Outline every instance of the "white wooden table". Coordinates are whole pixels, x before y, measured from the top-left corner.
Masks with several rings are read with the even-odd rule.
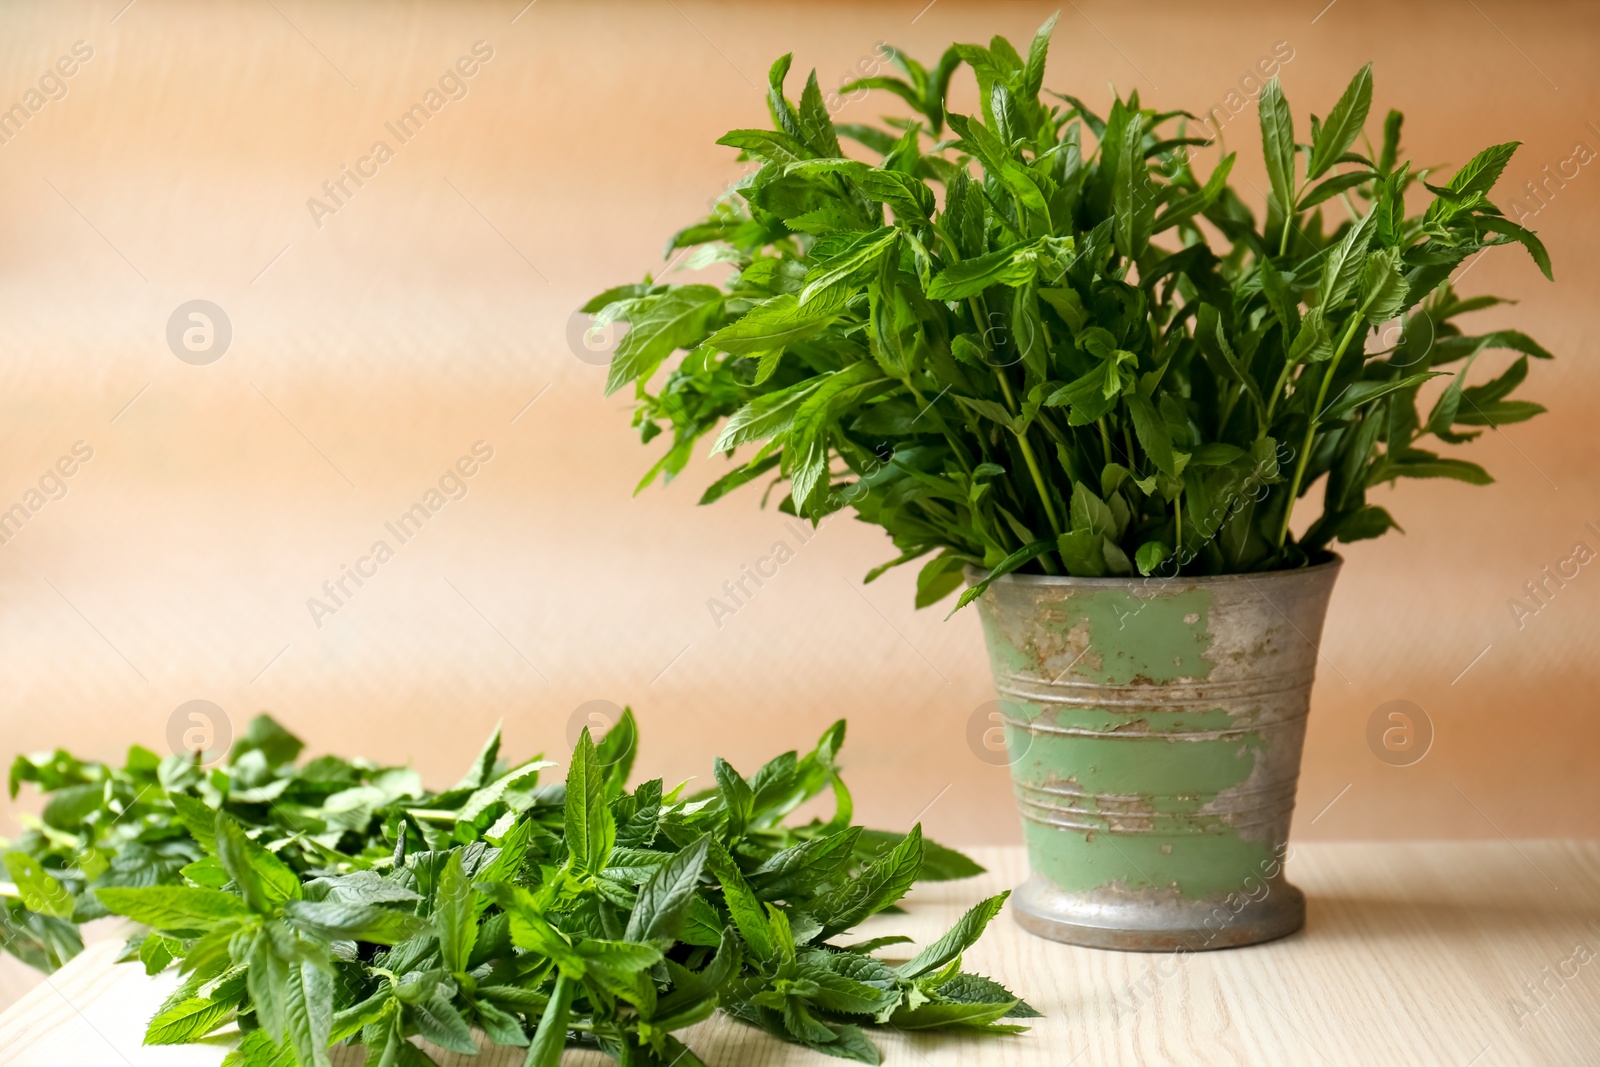
[[[1449,1067],[1600,1063],[1600,842],[1473,842],[1299,845],[1288,870],[1310,899],[1308,929],[1273,945],[1176,957],[1077,949],[1032,938],[1003,916],[967,958],[968,967],[1005,982],[1045,1014],[1025,1036],[999,1039],[873,1032],[887,1064],[917,1067],[1147,1064],[1442,1065]],[[0,1064],[35,1067],[87,1064],[215,1067],[227,1046],[147,1048],[140,1044],[145,1020],[173,982],[171,974],[148,980],[137,966],[112,966],[116,943],[95,945],[0,1016]],[[991,871],[981,879],[922,887],[911,897],[909,915],[878,917],[869,928],[930,939],[978,898],[1018,882],[1024,870],[1020,849],[972,850]],[[782,1067],[840,1062],[773,1042],[765,1035],[718,1016],[689,1032],[689,1043],[710,1067]],[[510,1067],[522,1061],[507,1051],[473,1058],[441,1055],[440,1064]],[[598,1067],[605,1059],[568,1053],[568,1067]]]

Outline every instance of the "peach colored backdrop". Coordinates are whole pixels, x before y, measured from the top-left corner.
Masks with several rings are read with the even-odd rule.
[[[834,89],[885,40],[931,61],[950,39],[1026,38],[1054,4],[870,4],[241,2],[115,1],[102,4],[8,4],[0,14],[0,107],[45,83],[44,104],[0,148],[0,509],[20,501],[77,441],[94,453],[0,550],[0,755],[64,744],[87,756],[115,758],[133,741],[162,748],[174,709],[193,698],[215,701],[237,726],[265,707],[321,750],[415,763],[433,784],[451,783],[498,719],[513,753],[562,749],[574,710],[590,699],[633,704],[642,723],[647,774],[705,775],[714,752],[745,770],[846,715],[859,819],[895,828],[922,817],[931,835],[956,843],[1018,839],[1005,772],[968,749],[968,720],[992,694],[975,617],[913,611],[910,568],[863,588],[859,577],[891,552],[878,530],[838,518],[802,546],[752,495],[697,509],[698,490],[723,467],[696,461],[678,486],[629,496],[656,451],[640,449],[623,400],[602,398],[603,368],[579,360],[567,341],[570,315],[591,292],[659,268],[662,242],[741,171],[720,133],[764,122],[765,67],[784,50]],[[1360,63],[1376,60],[1377,105],[1403,108],[1413,158],[1450,166],[1493,141],[1523,140],[1506,183],[1546,182],[1534,225],[1549,244],[1559,280],[1547,285],[1519,250],[1489,252],[1462,285],[1523,300],[1479,318],[1527,327],[1561,358],[1534,366],[1529,394],[1554,410],[1471,449],[1500,480],[1488,489],[1418,482],[1378,494],[1409,532],[1350,548],[1323,645],[1296,830],[1304,838],[1591,836],[1600,827],[1595,696],[1600,569],[1587,566],[1519,629],[1507,601],[1580,540],[1600,549],[1596,468],[1600,394],[1594,312],[1600,169],[1571,162],[1578,142],[1600,149],[1600,15],[1582,3],[1085,3],[1065,5],[1046,83],[1104,105],[1112,83],[1162,107],[1224,106],[1261,57],[1291,52],[1281,74],[1297,113],[1325,112]],[[336,613],[314,621],[306,601],[357,559],[477,441],[493,458]],[[1399,698],[1424,708],[1436,737],[1424,760],[1400,769],[1376,759],[1365,738],[1374,709]],[[232,322],[231,347],[210,366],[180,362],[164,336],[173,310],[194,298],[216,302]],[[751,602],[716,626],[705,602],[782,539],[797,551]],[[403,145],[386,129],[481,40],[465,89]],[[383,139],[396,151],[334,212],[315,219],[306,202]],[[1246,180],[1264,188],[1253,106],[1222,127]],[[842,100],[840,121],[874,117],[891,100]]]

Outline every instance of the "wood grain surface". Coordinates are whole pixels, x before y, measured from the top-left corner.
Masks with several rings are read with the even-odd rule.
[[[1526,841],[1489,843],[1336,843],[1299,845],[1289,861],[1290,876],[1309,896],[1308,927],[1285,940],[1252,948],[1183,955],[1128,954],[1068,947],[1029,936],[1003,914],[966,958],[966,966],[1004,982],[1045,1014],[1028,1033],[1013,1039],[872,1033],[887,1065],[1029,1067],[1140,1065],[1406,1065],[1460,1067],[1585,1064],[1600,1061],[1600,844]],[[145,1021],[173,981],[171,974],[148,980],[137,966],[112,966],[116,943],[96,945],[0,1017],[0,1065],[48,1067],[84,1063],[169,1067],[215,1065],[224,1054],[219,1048],[145,1048],[139,1043]],[[990,873],[970,881],[922,886],[910,898],[907,915],[875,917],[862,931],[907,933],[926,944],[979,897],[1017,883],[1025,864],[1019,848],[974,850]],[[719,1015],[688,1032],[687,1041],[709,1067],[795,1067],[838,1062],[788,1045]],[[502,1048],[472,1058],[439,1053],[441,1067],[519,1067],[521,1054]],[[601,1067],[603,1057],[567,1053],[565,1067]]]

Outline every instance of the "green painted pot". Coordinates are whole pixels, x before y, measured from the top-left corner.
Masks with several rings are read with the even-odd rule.
[[[996,580],[978,601],[1006,732],[1007,750],[1032,873],[1012,899],[1021,925],[1041,936],[1084,946],[1149,951],[1217,949],[1255,943],[1287,935],[1304,924],[1304,898],[1283,873],[1310,694],[1326,607],[1340,562],[1296,570],[1203,578],[1093,579],[1012,574]],[[984,572],[968,569],[968,582],[980,581]]]

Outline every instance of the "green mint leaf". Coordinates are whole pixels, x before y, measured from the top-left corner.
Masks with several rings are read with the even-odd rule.
[[[231,761],[237,762],[248,752],[260,752],[269,768],[275,768],[293,762],[303,750],[304,744],[300,739],[285,729],[269,716],[262,714],[252,719],[243,735],[235,740],[230,752]]]
[[[731,837],[737,837],[743,834],[753,810],[754,795],[748,784],[731,765],[720,757],[714,759],[714,773],[724,808],[727,813],[727,834]]]
[[[1456,199],[1464,199],[1474,194],[1484,194],[1492,189],[1521,142],[1508,142],[1489,147],[1481,151],[1453,175],[1446,187]]]
[[[498,760],[502,737],[498,722],[495,728],[480,750],[469,769],[453,788],[452,792],[460,790],[475,790],[488,783],[494,776],[495,767]]]
[[[706,863],[711,838],[703,836],[659,867],[641,889],[627,925],[624,939],[631,942],[669,942],[677,939],[699,886],[700,879]]]
[[[215,816],[213,831],[218,861],[248,906],[254,911],[266,913],[289,900],[299,898],[303,892],[299,876],[281,860],[247,837],[241,826],[224,812],[218,811]]]
[[[792,294],[782,294],[755,306],[740,318],[712,334],[705,342],[710,347],[741,355],[763,352],[812,337],[847,310],[849,294],[843,287],[813,291],[805,303]]]
[[[195,1042],[216,1029],[233,1016],[235,1008],[233,1003],[215,1001],[203,998],[192,998],[160,1012],[149,1021],[144,1040],[145,1045],[171,1045]]]
[[[968,911],[947,933],[921,951],[909,961],[896,968],[897,973],[906,978],[917,978],[943,967],[957,958],[977,941],[988,924],[1001,910],[1010,892],[1006,892],[987,899]]]
[[[331,1036],[333,985],[331,973],[309,962],[290,965],[283,1011],[289,1038],[301,1067],[331,1067],[328,1049]]]
[[[285,905],[285,917],[290,924],[308,936],[324,941],[349,940],[388,945],[394,945],[430,930],[427,921],[409,913],[378,905],[326,901],[318,902],[291,900]]]
[[[640,299],[629,311],[629,330],[618,345],[608,372],[606,394],[611,394],[630,382],[647,380],[675,349],[694,347],[703,339],[711,322],[722,310],[722,294],[714,287],[702,285],[675,286],[661,294]]]
[[[562,973],[556,980],[551,996],[541,1016],[523,1067],[560,1067],[561,1055],[566,1043],[568,1018],[576,982]]]
[[[574,752],[566,781],[564,824],[570,861],[577,872],[590,872],[602,869],[614,843],[616,827],[607,802],[605,774],[596,757],[595,747],[585,726]]]
[[[621,794],[626,787],[637,752],[638,734],[637,723],[630,707],[624,707],[621,717],[606,733],[596,748],[596,761],[605,769],[607,796],[613,798]]]
[[[1257,102],[1264,154],[1272,194],[1283,212],[1287,215],[1292,209],[1296,181],[1293,121],[1278,78],[1272,77],[1262,91]]]
[[[5,866],[21,896],[23,905],[32,912],[61,919],[71,918],[75,907],[75,901],[70,891],[35,858],[23,852],[12,851],[4,854]]]
[[[915,881],[923,861],[922,835],[919,824],[889,853],[867,865],[857,878],[813,902],[812,909],[823,924],[822,935],[825,939],[852,927],[868,916],[883,910],[904,895]]]
[[[1349,228],[1343,238],[1327,250],[1322,270],[1318,307],[1326,314],[1331,313],[1352,291],[1361,279],[1373,232],[1374,212],[1369,212]]]
[[[466,1055],[476,1055],[478,1049],[467,1023],[451,996],[444,991],[445,987],[435,985],[432,991],[420,1001],[406,1005],[405,1015],[416,1027],[418,1033],[428,1041],[446,1050]]]
[[[207,931],[251,917],[251,908],[238,897],[218,890],[165,885],[133,888],[127,887],[103,887],[94,890],[95,896],[106,909],[162,932]]]
[[[1369,61],[1355,76],[1315,136],[1307,169],[1307,181],[1314,180],[1322,174],[1340,158],[1360,134],[1370,109],[1373,89],[1372,65]]]

